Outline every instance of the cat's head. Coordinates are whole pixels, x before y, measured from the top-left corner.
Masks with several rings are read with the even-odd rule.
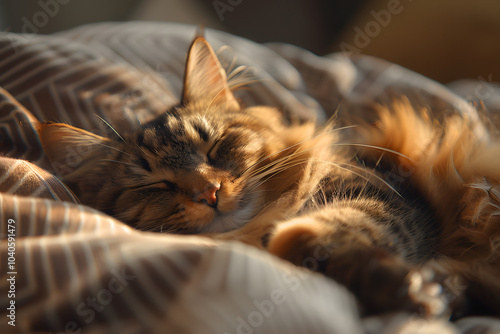
[[[235,229],[249,220],[272,196],[285,188],[287,182],[296,182],[292,176],[288,181],[270,182],[271,176],[276,176],[276,163],[287,151],[287,147],[311,135],[313,127],[303,126],[291,127],[286,125],[280,112],[270,107],[242,108],[230,90],[225,72],[219,62],[216,55],[204,38],[198,37],[192,43],[187,60],[183,94],[181,102],[156,119],[143,125],[135,134],[113,138],[105,138],[65,124],[44,124],[39,131],[42,144],[53,168],[79,197],[83,204],[90,205],[140,229],[183,233],[220,232]]]

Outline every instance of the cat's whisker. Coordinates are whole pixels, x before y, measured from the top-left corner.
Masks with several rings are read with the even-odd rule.
[[[370,148],[383,151],[386,152],[391,153],[404,158],[408,160],[413,162],[414,160],[411,158],[397,151],[386,148],[373,145],[356,143],[334,143],[333,146],[352,146]]]
[[[121,153],[133,158],[135,157],[133,155],[122,150],[116,148],[112,146],[101,143],[95,143],[95,144],[108,148],[112,150],[114,150]]]
[[[228,87],[233,90],[238,88],[255,82],[262,81],[262,79],[257,79],[255,78],[251,80],[246,79],[247,75],[248,76],[254,77],[251,72],[251,67],[245,65],[241,65],[236,67],[237,61],[237,56],[223,58],[230,59],[230,63],[222,65],[226,70],[226,76]],[[217,50],[217,54],[220,55],[227,50],[234,52],[231,47],[223,46]]]
[[[335,123],[337,119],[338,115],[339,112],[341,107],[345,101],[345,98],[342,98],[340,102],[338,104],[335,110],[332,115],[329,119],[326,125],[329,126],[334,126]]]
[[[251,168],[260,162],[264,161],[266,158],[261,159],[256,163],[252,165],[243,172],[242,175],[246,172],[250,172],[250,175],[245,176],[250,177],[254,175],[272,167],[284,161],[289,160],[296,160],[299,155],[306,154],[313,150],[317,150],[321,146],[326,146],[330,147],[331,145],[329,142],[328,144],[324,144],[320,146],[317,145],[306,149],[300,149],[301,147],[295,151],[285,156],[271,162],[255,170],[249,171],[250,167]],[[292,145],[286,148],[281,151],[275,154],[282,152],[297,145]],[[353,127],[354,126],[343,127],[342,129]],[[334,129],[334,131],[341,130],[339,129]],[[309,139],[317,137],[317,136],[314,137]],[[269,157],[273,155],[269,155]]]
[[[396,151],[372,145],[365,144],[349,143],[337,143],[333,144],[325,144],[325,146],[329,145],[338,146],[353,146],[364,147],[381,150],[382,151],[391,153],[412,161],[412,159]],[[286,156],[280,159],[289,159],[293,158],[295,154],[303,154],[314,149],[318,149],[318,146],[304,150],[294,152],[290,155]],[[260,160],[245,170],[242,175],[251,168],[257,164],[274,155],[282,152],[286,150],[291,148],[296,145],[291,146]],[[254,174],[259,172],[268,168],[273,164],[281,160],[279,159],[251,172],[250,177]],[[348,126],[341,129],[350,128],[354,126]]]
[[[247,177],[253,177],[253,176],[261,173],[266,170],[273,168],[288,160],[296,160],[298,155],[307,153],[307,149],[303,151],[293,152],[293,153],[289,155],[273,161],[257,169],[251,171],[249,174],[245,175]]]
[[[222,58],[225,60],[226,60],[230,57],[225,57],[222,55],[224,51],[227,51],[233,55],[233,56],[230,63],[227,67],[226,72],[228,76],[232,71],[237,61],[237,57],[235,56],[234,55],[234,49],[227,45],[224,45],[219,48],[218,48],[216,52],[217,56]]]
[[[250,166],[244,171],[243,171],[241,175],[243,175],[250,169],[262,162],[277,155],[293,148],[299,146],[308,141],[311,140],[318,138],[319,136],[353,128],[358,126],[356,125],[351,125],[342,127],[339,128],[329,129],[325,131],[322,131],[318,134],[310,138],[305,139],[287,147],[281,150],[268,155],[258,161]],[[308,149],[310,150],[315,149],[319,146],[315,146],[315,147]],[[329,146],[332,144],[328,143],[330,144],[325,144],[325,146]],[[305,152],[309,150],[304,150],[301,152]]]
[[[228,72],[227,77],[228,83],[237,76],[242,73],[245,74],[245,71],[247,71],[249,67],[242,65],[235,68],[234,65],[236,64],[236,60],[235,58],[231,65],[233,67]]]
[[[242,87],[248,86],[248,85],[260,82],[264,81],[262,80],[264,79],[259,79],[245,80],[241,79],[243,80],[240,82],[235,82],[231,84],[231,89],[234,90],[238,89]]]
[[[250,191],[260,188],[266,182],[271,179],[277,174],[290,168],[292,168],[301,165],[306,162],[311,161],[308,159],[301,159],[303,160],[299,160],[289,161],[291,162],[295,162],[288,165],[279,166],[278,168],[267,171],[267,173],[258,175],[253,178],[249,181],[250,187]],[[269,193],[270,192],[274,191],[272,189],[268,189]]]
[[[375,168],[379,166],[382,161],[383,157],[385,156],[385,152],[382,152],[379,157],[377,161],[376,160],[374,167],[375,165]]]
[[[251,183],[261,182],[254,187],[257,188],[264,183],[270,178],[281,172],[293,167],[298,166],[308,161],[309,161],[308,157],[300,160],[294,159],[288,162],[290,163],[285,165],[286,161],[281,165],[278,166],[274,166],[270,169],[262,173],[257,174],[251,177],[248,182]],[[262,179],[266,177],[267,177],[263,182]]]
[[[181,230],[181,226],[177,224],[173,225],[168,224],[172,222],[177,222],[175,217],[171,217],[167,219],[148,220],[146,224],[142,223],[134,227],[142,231],[149,232],[172,233],[177,233],[175,232]],[[164,228],[165,225],[167,225],[167,228]]]
[[[125,162],[123,161],[114,160],[110,159],[102,159],[99,161],[105,161],[118,163],[126,165],[134,166],[134,164]]]
[[[113,131],[125,144],[126,142],[122,136],[110,125],[107,121],[100,116],[96,114],[93,114],[97,117]]]
[[[334,165],[337,167],[350,172],[364,179],[369,182],[373,182],[371,180],[365,177],[360,174],[355,172],[348,168],[342,166],[346,166],[354,168],[362,171],[377,179],[385,185],[391,190],[396,193],[399,197],[404,198],[394,187],[375,173],[368,170],[362,167],[352,164],[346,163],[342,163],[320,160],[325,163]]]
[[[268,169],[263,172],[255,175],[259,176],[265,176],[271,174],[275,174],[284,171],[288,169],[299,165],[305,162],[309,161],[309,157],[305,157],[307,158],[299,159],[285,159],[281,161],[273,166],[269,167]]]
[[[310,140],[316,139],[320,136],[357,127],[359,125],[349,125],[344,127],[336,128],[329,128],[329,126],[325,127],[327,130],[321,132],[314,136],[310,138],[305,139],[293,145],[291,145],[283,149],[272,154],[266,156],[250,166],[240,174],[244,175],[245,173],[256,165],[268,159],[285,151],[300,145]],[[299,154],[307,152],[318,148],[318,146],[315,146],[308,149],[294,152],[290,155],[282,158],[283,159],[287,159],[291,158],[295,154]],[[260,168],[261,170],[269,168],[269,164]],[[373,148],[378,148],[384,151],[384,148],[380,147],[373,146]],[[348,143],[343,143],[342,146],[346,146],[351,145]],[[333,144],[329,143],[322,146],[330,146]],[[395,151],[391,153],[398,154]],[[358,145],[353,143],[352,145]]]
[[[227,77],[228,87],[233,91],[239,88],[258,82],[265,81],[261,78],[256,78],[251,72],[251,68],[247,66],[239,66],[228,73]]]
[[[296,156],[303,153],[305,153],[309,150],[306,150],[302,151],[298,151],[294,152],[291,154],[270,162],[268,164],[264,165],[259,168],[254,170],[249,170],[253,167],[259,163],[264,161],[266,158],[260,160],[256,163],[246,169],[240,176],[242,176],[251,177],[275,166],[284,161],[289,160],[296,159]],[[249,174],[245,175],[248,171]]]
[[[326,192],[324,187],[321,183],[319,186],[322,196],[323,200],[326,202],[328,200]],[[319,208],[320,206],[320,204],[315,201],[313,197],[313,203],[315,204],[316,208]]]
[[[273,162],[267,165],[263,172],[257,173],[253,173],[248,177],[251,182],[255,182],[259,181],[268,176],[271,177],[275,176],[277,174],[300,165],[303,165],[312,159],[308,156],[298,159],[296,156],[304,152],[300,152],[297,154],[288,156]],[[259,186],[266,181],[264,181],[258,184]]]
[[[204,118],[208,113],[209,111],[216,99],[224,90],[225,89],[221,89],[210,101],[205,110],[203,114]]]
[[[302,154],[306,153],[310,149],[302,151],[294,152],[293,154],[274,161],[267,165],[263,167],[266,171],[262,173],[253,173],[248,177],[252,178],[256,176],[260,180],[264,177],[268,175],[273,176],[289,168],[295,167],[311,159],[325,163],[333,165],[339,168],[350,172],[370,182],[372,181],[360,174],[355,172],[350,169],[342,166],[345,166],[360,170],[368,174],[381,182],[394,192],[400,197],[403,198],[403,196],[392,186],[388,182],[384,180],[375,173],[362,167],[358,166],[354,164],[345,163],[341,163],[317,159],[308,157],[303,159],[297,160],[295,155]],[[287,160],[294,163],[290,165],[287,164]]]

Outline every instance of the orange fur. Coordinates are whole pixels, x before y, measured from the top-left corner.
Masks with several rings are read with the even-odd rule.
[[[244,108],[232,94],[225,74],[213,50],[203,38],[197,37],[192,44],[187,61],[182,103],[142,127],[138,132],[112,140],[63,124],[42,125],[40,129],[41,140],[48,157],[81,198],[83,203],[102,210],[139,229],[180,233],[203,233],[214,238],[236,240],[264,249],[269,236],[269,252],[299,265],[314,264],[314,269],[345,284],[364,302],[368,310],[379,311],[400,308],[412,311],[421,306],[430,314],[442,310],[411,296],[417,290],[411,272],[418,266],[426,264],[438,253],[437,261],[449,274],[462,276],[500,298],[500,226],[500,141],[492,137],[480,119],[454,113],[437,121],[427,109],[415,110],[407,99],[396,101],[388,107],[379,107],[377,124],[361,124],[358,133],[362,139],[358,146],[342,142],[332,122],[319,129],[313,122],[303,123],[287,120],[277,109],[263,106]],[[383,171],[364,166],[369,161],[389,165],[388,172],[396,175],[400,184],[392,188],[383,178]],[[200,199],[203,191],[215,188],[210,201]],[[404,190],[409,199],[405,199],[396,189]],[[362,159],[361,163],[353,158],[357,153]],[[80,158],[75,161],[71,159],[75,153]]]
[[[444,256],[442,263],[449,272],[462,275],[471,281],[487,286],[492,294],[500,298],[500,220],[500,141],[492,136],[480,120],[459,114],[450,115],[440,122],[433,120],[427,110],[415,111],[407,100],[401,100],[386,108],[380,108],[380,120],[375,127],[366,127],[363,133],[366,143],[396,151],[407,157],[393,156],[401,168],[414,186],[418,188],[432,205],[443,225],[442,240],[437,252]],[[370,155],[376,154],[372,151],[364,153]]]

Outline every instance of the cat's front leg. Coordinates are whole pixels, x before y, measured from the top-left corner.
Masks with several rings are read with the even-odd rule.
[[[344,285],[355,294],[359,301],[365,314],[371,314],[389,311],[401,310],[413,312],[423,315],[438,315],[444,312],[446,306],[440,295],[441,288],[439,284],[435,283],[433,274],[430,270],[418,268],[407,264],[400,256],[391,252],[390,245],[384,246],[384,240],[376,241],[378,232],[366,226],[353,224],[350,229],[344,229],[341,223],[336,226],[331,221],[327,224],[318,217],[302,217],[280,224],[272,236],[269,243],[269,251],[274,254],[297,265],[319,272],[331,278]]]

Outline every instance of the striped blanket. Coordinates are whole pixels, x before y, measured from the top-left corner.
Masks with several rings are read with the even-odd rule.
[[[177,103],[181,93],[185,55],[196,28],[181,24],[130,22],[95,24],[48,36],[5,33],[0,36],[0,276],[0,333],[386,333],[495,333],[500,332],[500,322],[494,319],[467,318],[455,323],[439,320],[421,320],[403,312],[370,318],[360,318],[352,295],[331,280],[292,266],[265,253],[236,242],[218,242],[200,237],[157,234],[137,231],[106,215],[79,204],[77,198],[57,178],[57,166],[50,165],[44,155],[36,132],[40,121],[64,122],[98,133],[109,131],[101,118],[122,133],[128,132]],[[395,65],[365,56],[348,58],[340,54],[319,57],[299,48],[282,44],[261,45],[224,33],[208,30],[206,35],[226,66],[246,65],[257,81],[236,94],[245,105],[272,105],[298,117],[323,121],[333,114],[373,118],[374,103],[388,101],[394,96],[407,95],[416,103],[431,107],[436,114],[459,112],[478,117],[471,105],[444,86]],[[475,91],[482,81],[452,86],[464,96]],[[496,110],[493,101],[488,110]]]

